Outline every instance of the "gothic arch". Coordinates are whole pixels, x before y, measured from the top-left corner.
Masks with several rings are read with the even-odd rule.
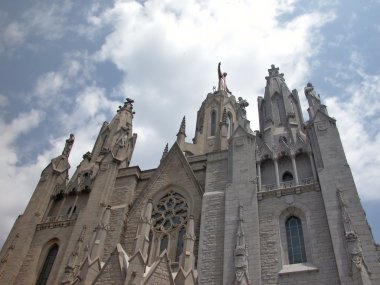
[[[50,275],[52,269],[54,265],[54,262],[59,252],[60,244],[60,243],[59,239],[55,238],[54,238],[45,243],[45,244],[42,248],[37,265],[36,278],[36,284],[38,285],[42,285],[47,284],[48,279]]]
[[[289,246],[288,244],[289,240],[287,236],[287,224],[291,218],[299,219],[300,224],[301,229],[302,227],[302,240],[304,248],[305,253],[305,257],[302,262],[312,262],[312,250],[311,246],[312,242],[309,228],[310,222],[310,213],[308,209],[302,205],[297,205],[297,207],[294,206],[288,207],[280,213],[278,223],[279,227],[280,245],[281,261],[282,265],[291,264],[296,263],[289,259]]]
[[[156,195],[152,200],[153,207],[152,216],[152,229],[154,238],[149,240],[151,249],[150,260],[152,261],[166,249],[169,257],[173,262],[179,262],[179,257],[182,252],[183,244],[183,237],[186,232],[186,227],[189,219],[192,214],[193,202],[190,195],[185,190],[178,186],[174,185],[171,185],[166,187]]]

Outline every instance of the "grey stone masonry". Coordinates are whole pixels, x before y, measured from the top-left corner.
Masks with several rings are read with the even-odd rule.
[[[101,284],[208,285],[380,285],[380,247],[374,243],[340,139],[335,120],[328,113],[311,83],[304,88],[309,104],[309,121],[304,122],[297,89],[290,91],[279,68],[273,65],[268,71],[264,96],[257,98],[260,130],[253,132],[246,116],[247,101],[230,93],[225,84],[225,75],[218,73],[221,86],[206,96],[198,112],[194,139],[192,143],[186,142],[187,134],[185,116],[181,123],[177,138],[167,144],[156,169],[142,170],[137,166],[129,166],[137,137],[132,131],[134,100],[128,99],[119,109],[110,123],[103,123],[92,151],[86,153],[72,177],[68,180],[68,157],[74,142],[74,134],[67,140],[63,153],[55,158],[42,172],[40,180],[24,213],[18,217],[0,253],[0,284],[32,284],[87,285]]]

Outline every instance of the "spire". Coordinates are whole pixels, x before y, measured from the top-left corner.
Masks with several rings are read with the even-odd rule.
[[[196,237],[195,238],[194,227],[194,217],[191,215],[189,218],[185,236],[183,237],[184,241],[183,251],[181,255],[180,262],[180,264],[184,271],[187,273],[191,270],[195,269],[194,268],[195,257],[193,252],[194,250],[194,245]]]
[[[116,114],[110,123],[105,122],[100,131],[96,143],[92,152],[91,161],[97,161],[99,156],[105,156],[109,155],[112,156],[115,162],[119,163],[120,167],[128,167],[131,160],[137,137],[137,134],[133,134],[132,129],[132,124],[134,115],[133,106],[134,100],[127,98],[123,106],[119,106]]]
[[[238,226],[236,234],[235,257],[235,270],[236,270],[235,274],[236,284],[249,284],[248,273],[248,262],[247,255],[248,257],[247,246],[245,240],[245,236],[243,228],[243,206],[240,205],[238,211],[239,218],[238,222]]]
[[[186,137],[185,131],[186,133],[186,122],[185,115],[182,120],[180,125],[179,132],[178,131],[177,136],[180,134],[184,134]]]
[[[167,143],[164,149],[161,160],[164,159],[164,156],[165,158],[168,153],[168,143]]]
[[[140,222],[138,229],[136,240],[135,254],[139,251],[140,251],[143,257],[145,262],[146,262],[147,258],[148,249],[150,241],[149,240],[149,232],[151,228],[152,219],[151,218],[153,206],[152,201],[152,199],[149,199],[147,204],[146,205],[144,210],[141,215]]]
[[[177,141],[178,145],[182,148],[185,142],[186,134],[186,121],[185,116],[184,116],[181,123],[179,130],[177,134]]]
[[[271,67],[268,71],[268,76],[265,77],[266,83],[264,98],[259,96],[258,102],[260,125],[260,131],[263,137],[263,140],[268,144],[276,147],[278,146],[280,137],[285,137],[290,144],[295,144],[297,140],[297,134],[301,133],[301,134],[305,135],[303,127],[303,116],[297,90],[290,91],[290,90],[285,82],[284,74],[279,72],[279,68],[272,64]]]
[[[105,209],[103,213],[103,216],[101,221],[97,226],[94,231],[94,238],[91,250],[91,255],[90,253],[91,260],[93,260],[97,257],[101,257],[106,237],[110,227],[109,224],[111,213],[111,207],[109,204]]]

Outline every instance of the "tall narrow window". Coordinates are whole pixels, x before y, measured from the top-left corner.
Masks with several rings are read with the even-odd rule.
[[[229,138],[232,134],[232,117],[230,113],[227,116],[227,138]]]
[[[186,231],[185,227],[182,227],[179,232],[178,234],[177,247],[176,252],[176,256],[175,261],[178,262],[180,256],[183,251],[184,240],[184,236],[186,232]]]
[[[164,235],[161,240],[160,247],[160,253],[161,253],[166,249],[168,248],[168,235]]]
[[[36,284],[39,285],[43,285],[47,284],[47,281],[51,270],[55,259],[57,255],[59,247],[57,244],[54,244],[50,249],[44,263],[37,282]]]
[[[305,250],[303,233],[301,220],[294,216],[292,216],[287,219],[285,226],[286,226],[286,230],[288,250],[289,264],[303,263],[306,262],[306,255]]]
[[[149,243],[147,255],[148,259],[149,262],[150,253],[152,249],[153,243],[153,232],[154,231],[150,230],[149,235]]]
[[[212,110],[214,111],[211,111],[211,123],[210,136],[215,136],[216,130],[216,111]]]

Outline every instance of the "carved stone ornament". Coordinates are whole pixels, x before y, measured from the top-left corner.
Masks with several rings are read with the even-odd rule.
[[[156,231],[161,232],[169,232],[181,226],[186,224],[188,219],[188,206],[186,201],[184,197],[180,194],[176,192],[171,191],[159,200],[159,201],[155,206],[152,213],[153,227]]]

